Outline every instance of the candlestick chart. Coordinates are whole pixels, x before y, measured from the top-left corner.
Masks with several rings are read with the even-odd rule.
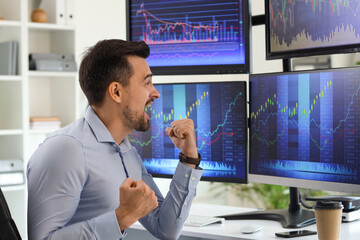
[[[360,183],[358,169],[360,165],[360,68],[345,70],[271,75],[253,76],[251,81],[250,134],[250,172],[278,176],[337,182]]]
[[[132,143],[137,149],[143,160],[145,166],[150,173],[165,174],[173,174],[174,171],[179,161],[178,157],[180,150],[176,148],[165,131],[172,121],[183,119],[192,119],[194,123],[198,150],[202,158],[200,166],[204,169],[203,177],[211,177],[242,180],[246,179],[246,154],[247,150],[246,103],[246,91],[245,82],[225,82],[223,83],[212,83],[180,84],[168,85],[164,84],[156,85],[161,97],[155,100],[151,107],[145,110],[151,115],[150,122],[150,130],[141,133],[135,131],[130,134],[129,138]]]
[[[356,44],[360,44],[360,1],[356,0],[269,0],[268,4],[269,12],[270,46],[271,52],[279,52],[293,50],[309,49],[313,48],[332,47]]]
[[[165,66],[217,65],[226,64],[245,64],[245,42],[242,10],[240,8],[239,1],[202,0],[166,1],[155,1],[133,0],[131,3],[131,32],[130,39],[134,41],[143,40],[151,47],[151,56],[147,59],[150,67]]]

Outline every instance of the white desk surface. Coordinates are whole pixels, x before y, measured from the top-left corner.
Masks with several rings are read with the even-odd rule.
[[[181,236],[187,236],[197,238],[229,240],[250,239],[275,239],[280,240],[285,238],[275,237],[275,232],[280,232],[296,230],[302,230],[304,229],[316,231],[316,226],[315,224],[299,229],[284,229],[279,222],[267,220],[228,220],[223,224],[214,224],[202,227],[196,227],[184,226]],[[193,204],[189,213],[193,215],[212,216],[252,211],[256,209],[236,207],[205,204]],[[347,223],[342,223],[341,228],[341,233],[340,240],[351,240],[360,239],[360,220],[359,220]],[[259,225],[263,227],[261,231],[251,234],[243,234],[240,230],[241,226],[246,225]],[[316,240],[318,239],[317,235],[313,235],[309,236],[304,236],[291,239],[308,240]],[[138,221],[129,228],[140,230],[145,230]]]

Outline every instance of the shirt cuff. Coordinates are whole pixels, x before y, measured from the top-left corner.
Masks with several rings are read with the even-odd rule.
[[[172,179],[182,186],[192,188],[196,188],[201,178],[203,171],[203,169],[199,168],[193,169],[195,168],[190,167],[183,163],[179,162]]]
[[[92,227],[101,240],[102,239],[120,239],[124,238],[127,234],[125,230],[123,234],[119,227],[115,212],[116,211],[112,211],[107,213],[106,213],[97,217],[93,219],[94,221],[90,223]]]

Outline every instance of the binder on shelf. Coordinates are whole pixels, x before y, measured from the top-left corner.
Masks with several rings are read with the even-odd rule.
[[[5,159],[1,159],[0,162],[0,186],[20,185],[24,183],[23,164],[22,160],[18,159],[9,160]]]
[[[72,0],[65,0],[65,22],[66,24],[71,26],[75,26],[75,17],[74,13],[75,11],[75,7],[76,1]]]
[[[21,159],[15,159],[11,160],[1,159],[0,162],[0,173],[7,172],[13,172],[22,171],[23,169],[23,163]]]
[[[42,0],[40,6],[40,8],[44,10],[46,12],[47,16],[47,22],[49,23],[53,23],[61,25],[65,25],[65,0]]]
[[[67,54],[49,53],[30,53],[29,56],[29,60],[63,60],[74,61],[74,55],[72,54]]]
[[[75,61],[59,60],[43,60],[39,59],[41,60],[31,60],[29,64],[29,70],[46,71],[61,71],[72,72],[76,72],[77,69]]]
[[[29,70],[46,71],[71,71],[76,72],[77,68],[74,56],[73,54],[69,54],[65,53],[66,54],[52,53],[32,53],[30,54],[29,55]]]
[[[17,69],[17,42],[15,41],[9,41],[5,42],[1,42],[0,45],[0,75],[16,75]]]

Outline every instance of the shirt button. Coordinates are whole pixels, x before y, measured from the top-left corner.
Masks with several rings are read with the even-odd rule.
[[[194,181],[197,179],[194,177],[192,177],[191,180]]]
[[[187,206],[187,201],[185,201],[184,204],[184,206]]]
[[[189,174],[187,172],[185,175],[186,178],[189,178]]]

